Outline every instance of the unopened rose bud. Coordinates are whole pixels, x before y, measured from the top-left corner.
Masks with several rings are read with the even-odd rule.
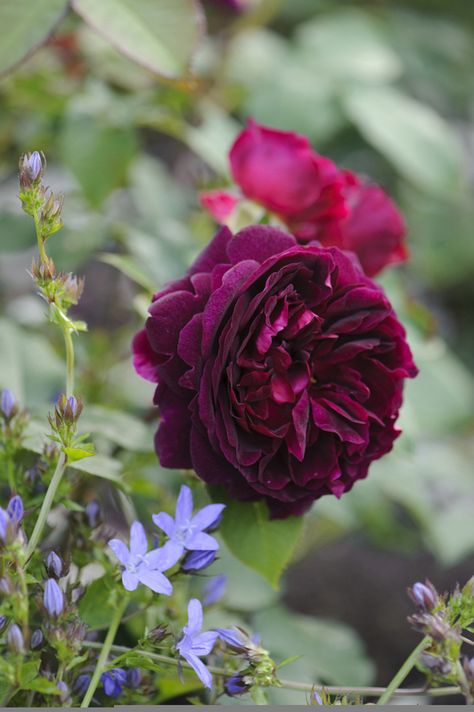
[[[62,573],[63,567],[63,563],[60,557],[52,550],[48,555],[46,560],[46,564],[49,575],[60,579]]]
[[[14,623],[10,625],[7,636],[7,642],[9,646],[12,651],[19,654],[25,652],[24,639],[21,630],[17,624]]]
[[[18,407],[14,396],[11,390],[5,388],[2,392],[0,400],[0,410],[1,414],[7,422],[11,420],[16,414],[18,410]]]
[[[426,612],[431,612],[438,605],[439,599],[438,593],[432,584],[427,580],[425,584],[418,582],[414,584],[412,588],[407,589],[408,594],[414,603],[422,610]]]
[[[32,633],[30,644],[32,649],[36,649],[40,648],[43,642],[44,638],[43,634],[41,630],[37,629]]]

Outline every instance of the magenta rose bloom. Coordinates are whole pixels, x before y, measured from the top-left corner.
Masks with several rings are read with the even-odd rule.
[[[155,398],[161,416],[155,443],[161,465],[173,468],[193,468],[206,483],[225,486],[231,495],[242,500],[265,499],[274,518],[303,513],[314,500],[328,493],[339,496],[367,474],[370,463],[388,452],[399,433],[395,425],[401,403],[404,379],[417,373],[402,327],[381,288],[364,275],[355,257],[336,248],[297,244],[295,237],[275,228],[260,225],[248,227],[235,235],[223,226],[185,275],[155,295],[145,329],[134,338],[134,364],[140,375],[158,383]]]
[[[277,215],[302,244],[316,240],[325,246],[337,246],[356,253],[367,276],[374,276],[387,266],[406,260],[408,256],[405,240],[406,229],[402,218],[393,202],[378,185],[366,182],[349,171],[342,171],[331,161],[315,152],[306,137],[295,133],[268,128],[249,121],[248,126],[238,136],[229,153],[232,174],[243,194]],[[218,223],[224,223],[239,201],[235,194],[224,189],[201,192],[200,202],[213,216]]]

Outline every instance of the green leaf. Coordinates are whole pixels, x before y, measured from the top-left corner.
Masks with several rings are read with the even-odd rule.
[[[95,436],[102,436],[125,449],[142,452],[153,452],[153,432],[139,419],[120,411],[100,406],[91,406],[83,411],[81,418],[81,426],[88,431],[93,432]]]
[[[105,253],[99,256],[101,261],[114,267],[148,292],[152,293],[156,290],[156,286],[150,276],[147,275],[144,271],[132,258],[128,256],[109,253]]]
[[[130,127],[102,125],[97,117],[83,115],[70,117],[65,125],[59,139],[62,160],[70,169],[81,186],[85,197],[93,208],[99,208],[111,191],[123,184],[126,177],[128,167],[136,153],[138,145],[135,131]]]
[[[464,179],[460,146],[450,126],[432,109],[392,87],[369,87],[360,86],[350,89],[342,96],[347,113],[364,137],[375,147],[409,180],[424,190],[442,196],[457,196],[463,184]]]
[[[220,531],[230,551],[243,563],[257,572],[271,584],[274,588],[278,587],[279,580],[295,549],[301,532],[303,521],[303,517],[289,517],[285,519],[276,519],[270,520],[266,506],[263,502],[251,503],[244,503],[229,499],[224,490],[220,488],[211,488],[212,497],[215,501],[226,503]]]
[[[80,601],[79,606],[79,611],[81,619],[91,628],[99,627],[111,619],[115,609],[115,597],[112,596],[114,583],[110,576],[104,576],[94,581],[87,587],[86,592]]]
[[[173,78],[179,77],[186,73],[197,44],[201,37],[203,28],[203,17],[198,3],[193,0],[102,0],[73,0],[72,4],[75,11],[96,31],[122,53],[157,75]]]
[[[94,455],[94,456],[77,462],[71,463],[70,468],[113,482],[118,486],[125,491],[128,489],[122,478],[122,464],[118,461],[102,455]]]
[[[22,687],[26,689],[29,684],[37,675],[40,664],[40,659],[34,661],[30,661],[23,664],[20,669],[20,683]]]
[[[26,690],[30,690],[38,692],[45,695],[61,695],[62,691],[58,687],[56,683],[44,677],[39,676],[32,680],[28,684],[21,686]]]
[[[78,447],[69,447],[63,448],[63,452],[65,453],[67,457],[69,462],[75,462],[81,460],[85,458],[93,457],[95,454],[92,444],[87,450],[85,447],[80,448]]]
[[[46,40],[65,12],[68,4],[68,0],[9,0],[3,0],[0,4],[0,74],[7,72]]]
[[[327,684],[342,685],[366,685],[372,682],[374,667],[366,655],[361,641],[356,633],[347,626],[336,622],[293,613],[281,606],[276,606],[256,614],[252,621],[253,628],[261,635],[264,647],[269,650],[273,658],[286,657],[289,653],[301,656],[300,660],[293,662],[291,672],[291,679],[308,683],[323,682]],[[271,704],[301,704],[302,692],[295,693],[285,690],[272,689],[269,693]]]

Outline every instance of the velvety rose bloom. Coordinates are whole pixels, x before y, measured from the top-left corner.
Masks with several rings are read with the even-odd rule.
[[[303,513],[314,500],[326,494],[340,495],[367,474],[369,464],[389,451],[399,432],[394,426],[402,400],[403,381],[417,373],[402,327],[381,288],[364,275],[354,256],[334,248],[297,244],[295,237],[275,228],[261,225],[248,227],[233,236],[227,227],[221,228],[207,248],[198,257],[184,278],[177,280],[155,295],[145,329],[134,338],[134,363],[139,374],[158,383],[155,398],[161,417],[155,443],[162,466],[174,468],[193,468],[206,483],[223,485],[232,496],[244,500],[265,498],[274,517]]]
[[[379,186],[365,182],[351,172],[339,170],[333,162],[315,152],[305,137],[292,132],[281,131],[265,127],[250,121],[247,127],[238,136],[230,152],[230,161],[233,177],[245,196],[259,203],[286,223],[300,243],[317,240],[326,246],[336,246],[356,252],[366,274],[373,277],[387,265],[407,260],[408,254],[404,241],[406,231],[402,218],[393,202]],[[234,194],[224,189],[201,193],[201,203],[213,216],[218,223],[224,223],[238,202]]]

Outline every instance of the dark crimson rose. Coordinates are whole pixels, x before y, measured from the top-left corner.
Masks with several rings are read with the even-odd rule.
[[[295,133],[271,129],[250,121],[247,127],[239,134],[229,154],[231,169],[234,178],[245,196],[259,203],[269,211],[274,213],[286,224],[301,243],[317,240],[325,246],[337,246],[356,253],[366,274],[373,277],[386,266],[406,260],[409,255],[404,240],[406,231],[403,220],[395,205],[378,185],[365,182],[349,171],[342,171],[331,161],[315,152],[306,137]],[[201,193],[201,203],[213,216],[218,223],[225,223],[238,201],[236,195],[226,190],[215,190]]]
[[[343,174],[345,182],[343,193],[348,212],[344,219],[321,226],[315,236],[324,246],[337,246],[356,253],[365,272],[369,276],[377,275],[385,266],[407,260],[409,255],[404,240],[406,231],[403,220],[395,205],[382,189],[375,184],[365,183],[357,176],[346,170]]]
[[[314,500],[326,494],[341,495],[367,474],[370,463],[388,452],[399,432],[394,426],[402,400],[403,379],[417,375],[403,329],[381,288],[364,275],[352,254],[314,244],[298,245],[294,237],[276,228],[261,225],[248,227],[233,236],[227,227],[221,228],[207,248],[198,257],[184,278],[177,280],[155,295],[145,329],[134,338],[134,364],[140,375],[158,383],[155,398],[161,417],[155,443],[162,466],[174,468],[193,468],[204,481],[225,486],[231,495],[242,500],[265,499],[274,518],[303,513]]]

